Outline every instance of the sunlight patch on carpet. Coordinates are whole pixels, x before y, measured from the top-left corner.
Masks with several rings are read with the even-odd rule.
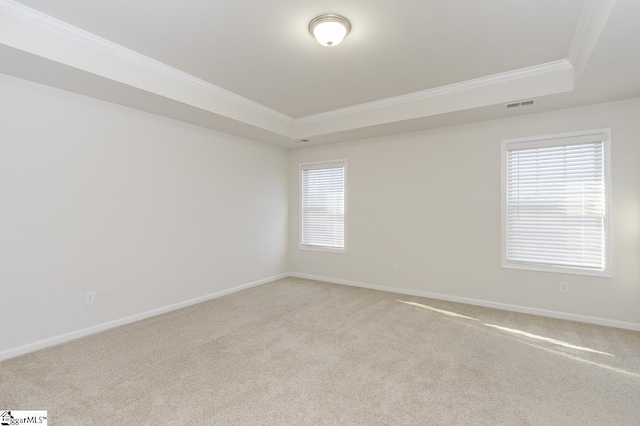
[[[418,307],[429,310],[446,315],[456,317],[467,319],[475,321],[479,321],[475,318],[474,318],[466,316],[453,312],[435,308],[425,305],[418,303],[405,301],[401,300],[396,300],[399,302],[409,305]]]
[[[615,372],[634,377],[640,379],[640,374],[632,372],[615,367],[593,361],[587,360],[573,355],[532,344],[524,342],[521,342],[533,347],[539,349],[577,361]]]
[[[614,357],[615,355],[605,352],[577,345],[551,338],[542,336],[516,329],[504,327],[493,324],[483,323],[484,326],[517,335],[526,337],[532,339],[537,340],[571,349],[598,354],[608,356]],[[414,302],[405,301],[397,299],[395,300],[404,304],[417,307],[448,316],[475,321],[479,321],[478,319],[460,314],[454,312],[436,308],[426,305]]]
[[[527,337],[529,338],[546,342],[572,349],[593,353],[614,357],[615,355],[608,353],[585,347],[574,345],[569,343],[546,337],[526,332],[521,330],[513,329],[496,325],[491,324],[483,323],[483,325],[503,331]]]

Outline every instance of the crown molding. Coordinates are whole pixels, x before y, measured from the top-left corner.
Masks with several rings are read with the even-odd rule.
[[[115,43],[24,5],[13,0],[0,0],[0,10],[25,20],[42,28],[54,31],[72,39],[78,41],[129,62],[174,79],[215,96],[243,106],[257,112],[288,123],[290,126],[293,122],[293,118],[285,114],[227,90],[213,84]]]
[[[597,5],[595,0],[588,0],[582,8],[578,19],[578,23],[575,29],[567,58],[573,63],[572,59],[574,59],[582,48],[584,46],[588,25],[594,13],[594,11]]]
[[[572,68],[571,63],[566,59],[560,60],[474,79],[398,96],[352,106],[294,119],[294,126],[297,125],[317,122],[329,119],[357,113],[375,110],[446,95],[516,80],[563,70],[568,70]]]
[[[292,117],[129,49],[12,0],[0,0],[0,18],[6,25],[4,29],[0,25],[0,34],[8,46],[139,89],[206,111],[213,117],[225,117],[241,125],[270,132],[292,141],[301,137],[324,135],[352,129],[379,126],[406,120],[492,105],[515,99],[544,96],[571,91],[591,55],[617,0],[587,0],[581,12],[567,59],[550,62],[406,94],[297,118]],[[180,115],[169,111],[168,116]],[[94,52],[99,61],[92,60]]]
[[[590,0],[584,5],[579,17],[567,58],[574,67],[574,78],[576,83],[578,82],[589,58],[593,52],[612,11],[616,4],[617,0]]]

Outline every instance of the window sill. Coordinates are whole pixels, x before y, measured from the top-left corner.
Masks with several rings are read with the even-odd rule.
[[[567,267],[530,264],[522,263],[510,262],[502,260],[502,268],[509,269],[527,270],[528,271],[554,273],[572,275],[589,276],[607,278],[611,278],[612,274],[611,267],[603,271],[575,268]]]
[[[346,254],[347,252],[346,248],[342,249],[318,246],[311,246],[305,245],[307,246],[299,245],[299,250],[303,251],[307,251],[324,252],[331,253]]]

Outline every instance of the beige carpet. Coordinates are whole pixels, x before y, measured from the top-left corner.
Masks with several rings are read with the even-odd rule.
[[[298,425],[302,424],[367,425],[640,425],[640,333],[401,295],[289,278],[0,363],[0,409],[47,409],[51,425],[98,425],[121,424],[169,425]]]

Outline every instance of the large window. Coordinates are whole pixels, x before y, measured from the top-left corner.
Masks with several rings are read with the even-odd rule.
[[[610,212],[610,129],[599,130],[503,141],[503,215],[502,267],[611,277]]]
[[[301,233],[300,248],[304,249],[345,252],[345,241],[345,160],[328,162],[300,164],[301,194]]]

